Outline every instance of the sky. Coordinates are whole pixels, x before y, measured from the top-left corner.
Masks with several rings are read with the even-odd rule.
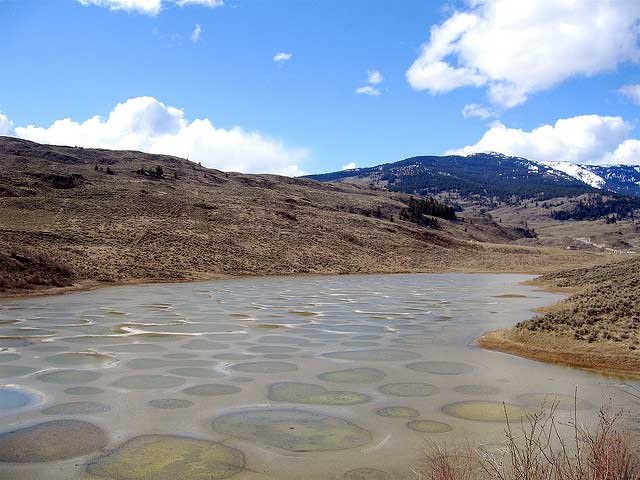
[[[294,175],[317,173],[397,161],[411,156],[494,151],[544,161],[564,161],[589,164],[640,164],[640,46],[640,0],[539,0],[519,3],[512,0],[401,0],[95,0],[0,0],[0,133],[45,143],[139,150],[177,155],[223,170]]]

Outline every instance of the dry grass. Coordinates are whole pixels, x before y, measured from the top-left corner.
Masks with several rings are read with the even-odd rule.
[[[557,404],[542,406],[538,413],[529,415],[516,430],[506,415],[505,447],[495,454],[477,449],[449,450],[429,446],[415,472],[417,480],[640,480],[640,451],[630,435],[621,425],[621,414],[612,412],[608,406],[601,409],[596,427],[590,430],[579,426],[575,415],[570,427],[570,441],[561,432],[562,428],[557,419],[556,411]]]

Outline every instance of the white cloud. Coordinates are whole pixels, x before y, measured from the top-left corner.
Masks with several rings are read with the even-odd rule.
[[[413,89],[427,91],[432,94],[445,93],[464,86],[486,87],[491,101],[508,108],[525,102],[529,95],[552,87],[574,76],[583,75],[587,76],[614,69],[622,62],[640,60],[640,51],[637,44],[640,14],[640,1],[626,1],[538,0],[532,1],[494,0],[468,0],[465,10],[455,11],[444,23],[431,27],[429,40],[422,48],[422,52],[405,74]]]
[[[370,85],[366,85],[366,86],[359,87],[355,90],[357,94],[361,94],[373,96],[379,96],[381,93],[378,89]]]
[[[640,84],[628,84],[621,87],[618,91],[622,94],[629,98],[635,103],[640,105]]]
[[[13,122],[5,115],[1,113],[0,114],[0,135],[8,135],[12,134],[13,130]]]
[[[188,158],[209,167],[232,171],[249,172],[265,172],[289,175],[303,175],[299,165],[308,155],[308,150],[287,148],[279,141],[266,137],[260,133],[247,131],[239,127],[229,129],[217,128],[207,118],[190,121],[185,118],[182,110],[162,103],[152,97],[137,97],[118,104],[105,119],[95,115],[83,122],[77,122],[67,118],[55,121],[48,127],[28,126],[14,128],[15,136],[42,143],[72,145],[116,149],[131,149],[154,153],[168,154]]]
[[[357,168],[357,166],[355,162],[350,162],[347,164],[342,166],[342,170],[351,170]]]
[[[373,85],[375,85],[379,84],[383,81],[383,77],[381,73],[377,70],[371,70],[367,72],[368,78],[368,82]]]
[[[279,52],[273,56],[273,61],[278,62],[283,62],[288,61],[294,56],[290,53],[284,52]]]
[[[472,103],[464,106],[462,112],[464,118],[479,118],[485,120],[490,118],[494,118],[498,115],[494,111],[482,105]]]
[[[508,155],[519,156],[539,161],[561,161],[585,164],[627,163],[640,164],[640,141],[628,138],[633,126],[617,116],[583,115],[558,120],[552,125],[546,124],[529,131],[507,127],[499,122],[486,131],[476,144],[453,150],[446,153],[467,155],[472,153],[494,151]]]
[[[196,24],[193,31],[191,35],[191,42],[196,43],[200,40],[202,32],[202,28],[200,24]]]
[[[84,6],[92,5],[107,8],[113,11],[120,11],[133,12],[151,15],[157,15],[162,9],[164,3],[174,3],[180,6],[195,5],[199,5],[213,8],[218,7],[223,5],[223,0],[76,0]]]

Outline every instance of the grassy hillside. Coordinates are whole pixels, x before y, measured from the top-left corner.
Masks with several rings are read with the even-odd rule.
[[[436,219],[427,226],[401,219],[411,200],[406,194],[376,191],[366,187],[326,184],[310,180],[267,175],[249,175],[212,170],[179,158],[135,152],[48,146],[0,136],[0,253],[12,261],[1,261],[0,288],[5,290],[48,287],[81,282],[109,282],[207,278],[229,274],[339,273],[466,270],[499,271],[545,271],[556,265],[585,262],[585,254],[505,245],[519,237],[522,233],[485,219],[458,221]]]

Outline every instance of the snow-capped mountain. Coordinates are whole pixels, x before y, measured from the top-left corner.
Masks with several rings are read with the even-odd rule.
[[[564,196],[573,196],[596,191],[609,191],[622,194],[640,196],[640,166],[613,165],[609,166],[579,165],[567,162],[551,161],[542,162],[490,152],[473,154],[468,156],[426,156],[412,157],[398,162],[362,168],[309,176],[319,181],[355,181],[359,183],[367,183],[392,190],[421,194],[434,194],[446,191],[456,191],[464,195],[478,195],[504,198],[512,196],[528,198],[550,198]]]

